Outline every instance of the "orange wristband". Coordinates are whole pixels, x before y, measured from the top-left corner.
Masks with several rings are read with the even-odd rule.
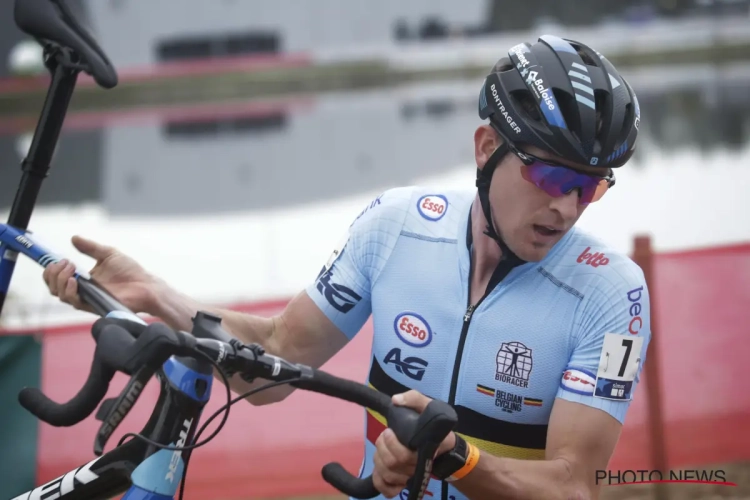
[[[471,472],[475,468],[478,463],[480,456],[480,451],[477,447],[470,443],[467,443],[468,447],[467,459],[465,465],[445,480],[448,482],[452,482],[461,479]]]

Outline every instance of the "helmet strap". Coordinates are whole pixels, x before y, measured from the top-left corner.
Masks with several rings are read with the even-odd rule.
[[[477,170],[476,186],[478,190],[478,194],[483,213],[487,222],[487,228],[483,233],[496,241],[502,252],[502,259],[520,260],[509,248],[497,232],[492,217],[489,195],[492,176],[496,168],[500,162],[510,150],[507,142],[503,142],[492,154],[485,164],[483,168]]]
[[[483,168],[477,170],[476,186],[478,190],[479,199],[487,223],[487,227],[484,234],[488,236],[500,244],[501,249],[505,250],[501,239],[496,232],[492,218],[489,197],[489,191],[493,174],[500,162],[510,150],[507,143],[503,142],[492,154],[487,161]]]

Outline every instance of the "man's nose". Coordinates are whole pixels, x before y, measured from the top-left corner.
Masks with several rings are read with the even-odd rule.
[[[560,197],[552,198],[550,205],[550,208],[555,211],[560,213],[560,214],[564,220],[568,221],[576,218],[578,214],[579,204],[579,195],[578,190],[575,189],[570,192]]]

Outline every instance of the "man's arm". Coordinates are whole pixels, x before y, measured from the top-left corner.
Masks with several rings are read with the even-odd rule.
[[[598,498],[599,489],[596,485],[596,471],[605,469],[614,450],[644,364],[650,335],[650,301],[642,271],[630,261],[624,260],[608,267],[610,273],[588,292],[589,298],[578,317],[579,331],[574,337],[575,345],[567,367],[562,376],[548,426],[546,456],[544,461],[522,461],[482,454],[475,470],[453,484],[471,498],[566,499]]]
[[[318,368],[334,355],[356,335],[371,314],[371,286],[385,263],[401,230],[406,214],[405,208],[411,205],[411,190],[407,188],[389,190],[371,203],[358,215],[321,270],[315,281],[293,299],[281,314],[268,318],[204,305],[174,290],[165,283],[158,285],[159,290],[154,293],[149,313],[160,318],[173,328],[191,331],[191,320],[199,309],[222,317],[223,327],[244,343],[259,343],[269,353],[291,361]],[[254,404],[265,404],[280,401],[293,392],[293,388],[287,384],[260,393],[247,399]],[[231,382],[232,389],[239,394],[263,383],[248,384],[235,375]]]
[[[189,297],[174,290],[163,284],[156,296],[159,300],[152,306],[153,315],[158,317],[172,328],[190,332],[192,325],[192,319],[199,310],[214,314],[222,318],[222,326],[232,335],[245,344],[258,343],[269,353],[296,363],[300,363],[318,368],[345,346],[349,340],[332,321],[328,319],[305,291],[299,292],[280,314],[272,317],[263,317],[202,304]],[[295,390],[287,384],[263,391],[247,399],[256,406],[281,401]],[[235,393],[243,393],[266,382],[259,380],[251,384],[244,381],[237,375],[230,379],[230,386]]]
[[[465,477],[452,484],[471,499],[564,500],[584,500],[598,498],[599,489],[595,480],[597,470],[605,470],[619,438],[621,423],[604,411],[558,398],[554,404],[550,419],[545,460],[522,460],[498,457],[482,452],[477,466]]]

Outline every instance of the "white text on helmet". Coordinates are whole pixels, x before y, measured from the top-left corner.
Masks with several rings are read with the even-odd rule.
[[[525,44],[519,44],[509,49],[519,58],[519,64],[522,66],[517,69],[525,68],[529,63],[528,59],[525,56],[523,52],[525,48]]]
[[[544,101],[550,111],[556,109],[552,100],[552,95],[549,89],[545,89],[543,80],[541,78],[537,79],[538,72],[534,71],[531,71],[528,76],[526,83],[533,86],[532,88],[537,98]]]
[[[520,128],[513,119],[508,113],[499,96],[495,84],[491,84],[491,92],[500,112],[505,119],[509,126],[514,130],[516,134],[520,134],[521,130]]]

